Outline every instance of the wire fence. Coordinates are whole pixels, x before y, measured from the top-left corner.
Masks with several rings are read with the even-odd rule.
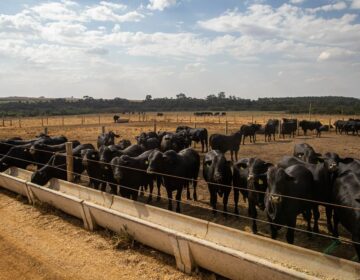
[[[326,206],[335,207],[360,211],[360,207],[352,207],[344,205],[331,203],[329,202],[304,198],[286,195],[280,194],[276,194],[276,196],[291,199],[298,200],[311,203],[318,204]],[[147,173],[147,170],[123,165],[116,165],[109,162],[100,161],[87,158],[86,160],[93,163],[105,165],[112,167],[120,167],[126,169],[140,172]],[[251,192],[264,194],[268,192],[264,191],[231,185],[221,184],[222,183],[211,182],[211,184],[216,186],[228,188],[241,191]],[[189,181],[195,181],[198,183],[203,183],[207,184],[208,183],[205,179],[199,178],[201,179],[193,179],[186,177],[178,176],[166,173],[158,172],[152,172],[152,175],[157,175],[172,178]],[[53,152],[45,150],[31,148],[35,151],[48,153],[52,155],[62,153],[60,152]],[[82,157],[74,155],[65,155],[64,153],[63,157],[71,157],[74,159],[78,159],[82,160]],[[18,146],[6,143],[2,143],[14,147]],[[0,156],[8,156],[4,154],[0,154]],[[19,157],[18,160],[22,160]],[[34,163],[37,165],[40,163]],[[65,148],[64,151],[65,154]]]
[[[287,225],[275,223],[271,221],[250,217],[244,215],[227,212],[218,209],[214,209],[208,208],[185,201],[183,201],[168,197],[160,196],[160,198],[169,200],[169,201],[192,206],[210,211],[215,211],[219,213],[244,219],[275,226],[279,227],[283,227],[289,229],[322,237],[348,244],[356,245],[360,245],[360,243],[352,240],[341,237],[336,237],[329,235],[315,232],[299,228],[287,226]],[[115,184],[121,188],[126,189],[132,191],[139,191],[136,189],[98,178],[92,177],[88,175],[77,173],[72,171],[70,172],[74,175],[82,176],[88,179],[92,179],[107,184]],[[30,164],[39,165],[47,165],[41,163],[12,156],[0,154],[0,156],[5,156],[9,158],[17,160],[26,162]],[[99,164],[107,164],[111,166],[114,166],[131,169],[135,171],[146,172],[146,170],[124,166],[114,165],[110,163],[106,163],[89,159]],[[150,175],[166,176],[189,181],[189,178],[176,176],[169,174],[155,172]],[[60,168],[67,164],[62,164],[57,166],[51,165],[52,168],[65,172],[69,171],[65,168]],[[342,207],[355,210],[360,210],[359,208],[355,208],[342,205],[333,204],[329,204],[329,206],[338,207]],[[322,204],[324,203],[320,201],[302,199],[301,200],[313,203]],[[267,193],[255,190],[250,190],[246,188],[238,188],[247,191],[254,191],[262,193]],[[223,187],[236,188],[233,186],[220,184],[216,184]],[[287,198],[296,199],[301,199],[296,197],[292,197],[283,195],[279,195]],[[51,152],[44,150],[39,150],[37,151],[47,152],[53,154],[60,154],[56,152]],[[205,180],[200,180],[198,179],[195,181],[207,183]],[[150,191],[145,191],[146,195],[151,195]],[[75,156],[71,156],[77,159],[82,159],[81,157]],[[67,157],[63,153],[62,156]]]

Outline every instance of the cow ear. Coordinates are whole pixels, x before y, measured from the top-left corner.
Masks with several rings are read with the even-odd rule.
[[[343,164],[347,164],[352,162],[355,160],[352,158],[347,157],[345,158],[340,160],[340,162],[345,163]]]

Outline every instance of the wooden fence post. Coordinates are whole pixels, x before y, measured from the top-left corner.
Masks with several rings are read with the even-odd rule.
[[[19,124],[19,128],[21,128],[21,119],[18,120]]]
[[[98,124],[100,124],[100,114],[98,117]]]
[[[67,177],[67,181],[72,182],[73,182],[73,155],[72,142],[66,142],[66,163]]]
[[[225,126],[225,135],[228,135],[228,122],[226,119]]]
[[[42,128],[44,125],[44,121],[42,116],[41,118],[41,122]]]
[[[44,134],[47,135],[48,135],[48,127],[45,127],[44,130]]]
[[[62,117],[62,126],[64,126],[64,117]]]
[[[102,126],[102,134],[105,134],[105,126]]]
[[[12,126],[12,119],[10,119],[10,126]]]
[[[154,119],[153,124],[153,130],[156,134],[157,128],[157,124],[156,119]]]
[[[178,113],[176,116],[176,121],[178,125],[179,120],[178,119]]]
[[[3,117],[2,122],[2,126],[5,127],[5,121]]]

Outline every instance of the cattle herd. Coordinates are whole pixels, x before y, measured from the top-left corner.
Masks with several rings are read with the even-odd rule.
[[[265,211],[270,225],[271,237],[275,239],[281,226],[287,227],[286,240],[293,244],[297,216],[302,215],[307,223],[307,231],[319,233],[318,221],[320,216],[319,205],[325,206],[328,232],[338,238],[338,224],[341,223],[351,235],[358,257],[360,257],[360,159],[344,158],[330,151],[322,155],[318,153],[308,144],[295,144],[293,155],[286,155],[277,163],[266,162],[259,158],[238,158],[241,141],[250,136],[250,142],[256,142],[256,133],[263,133],[266,141],[274,140],[279,128],[282,135],[294,136],[299,124],[306,135],[307,130],[316,130],[318,135],[325,129],[320,122],[298,121],[294,119],[285,119],[281,122],[271,119],[263,128],[257,124],[242,125],[237,132],[230,135],[214,134],[208,136],[207,128],[193,128],[186,126],[179,126],[175,132],[143,132],[135,138],[137,143],[133,144],[128,140],[114,141],[121,136],[111,131],[98,136],[96,148],[91,144],[81,144],[78,140],[71,141],[73,146],[73,171],[77,182],[85,170],[89,179],[89,187],[135,200],[148,189],[148,202],[151,202],[154,184],[157,188],[157,197],[159,201],[161,186],[165,188],[168,200],[168,209],[173,210],[173,201],[176,201],[176,211],[180,212],[182,190],[186,189],[187,199],[198,200],[196,191],[200,169],[210,194],[210,204],[214,214],[221,211],[225,216],[229,214],[227,207],[230,194],[233,191],[235,216],[239,214],[238,205],[240,194],[248,204],[248,215],[252,221],[252,232],[257,233],[257,211]],[[51,137],[43,133],[31,140],[23,140],[17,137],[0,141],[0,169],[1,173],[11,166],[25,168],[34,163],[37,167],[30,180],[34,183],[44,185],[52,178],[67,180],[65,144],[68,140],[65,136]],[[358,133],[360,120],[336,121],[335,126],[337,132]],[[201,143],[201,152],[205,153],[202,161],[199,153],[191,147],[192,142]],[[223,210],[217,210],[217,197],[223,198]],[[231,161],[224,156],[229,150],[231,155]],[[172,192],[177,192],[174,200]]]

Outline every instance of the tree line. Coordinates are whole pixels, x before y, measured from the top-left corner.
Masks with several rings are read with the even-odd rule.
[[[180,93],[174,98],[154,98],[150,95],[146,95],[144,100],[135,101],[122,98],[106,99],[96,99],[89,96],[85,96],[81,99],[67,99],[63,98],[45,99],[20,99],[5,101],[0,99],[0,111],[3,117],[12,116],[68,115],[79,114],[106,113],[139,112],[162,112],[185,111],[282,111],[286,113],[308,113],[310,106],[312,114],[360,114],[360,99],[356,98],[335,96],[311,97],[292,97],[270,98],[259,98],[256,100],[246,99],[233,96],[225,96],[224,91],[216,95],[210,95],[203,99],[199,98],[187,97],[184,93]]]

